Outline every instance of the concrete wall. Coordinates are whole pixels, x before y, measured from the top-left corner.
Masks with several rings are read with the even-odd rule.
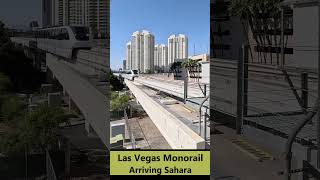
[[[46,57],[47,66],[62,85],[71,97],[81,111],[85,117],[86,121],[86,125],[89,124],[100,138],[105,145],[109,148],[110,134],[110,130],[109,105],[109,100],[106,95],[101,92],[83,76],[81,76],[67,65],[66,64],[67,62],[59,60],[58,58],[50,54],[47,54]]]
[[[202,71],[200,75],[201,77],[200,82],[206,84],[210,84],[210,63],[208,62],[205,62],[201,63],[201,65]]]
[[[293,38],[294,36],[293,42],[294,54],[293,61],[288,65],[301,68],[313,69],[317,69],[318,61],[319,34],[319,7],[315,6],[310,6],[301,4],[294,7],[293,12]]]
[[[197,134],[184,124],[176,117],[167,110],[161,105],[150,97],[140,89],[131,81],[125,80],[126,84],[135,96],[144,109],[161,133],[165,138],[169,144],[173,149],[205,149],[205,141]]]

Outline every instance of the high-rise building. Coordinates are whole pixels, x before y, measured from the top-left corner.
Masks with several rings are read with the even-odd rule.
[[[131,39],[131,67],[132,69],[136,69],[136,70],[140,69],[140,59],[139,61],[140,57],[140,33],[141,32],[137,31],[133,33]]]
[[[127,68],[127,60],[123,60],[123,65],[122,70],[126,70]]]
[[[47,27],[60,25],[69,24],[64,22],[64,17],[68,17],[68,14],[66,14],[67,10],[67,1],[69,0],[42,0],[42,25],[43,27]]]
[[[50,8],[50,24],[44,25],[42,25],[46,27],[49,26],[58,26],[70,24],[67,21],[66,17],[68,17],[68,5],[67,1],[69,0],[46,0],[51,3]]]
[[[136,69],[140,71],[142,73],[152,73],[154,70],[154,35],[149,32],[149,31],[144,30],[141,32],[137,31],[132,34],[131,41],[131,62],[130,60],[131,69]],[[128,43],[127,45],[127,51],[128,51]],[[128,52],[127,52],[127,56],[128,56]]]
[[[89,24],[86,21],[87,7],[86,0],[69,0],[68,5],[68,15],[69,13],[68,20],[68,25],[85,25]]]
[[[188,39],[185,35],[181,34],[177,35],[179,36],[173,35],[171,35],[168,39],[168,66],[171,66],[175,59],[183,59],[188,58]]]
[[[42,25],[43,27],[50,26],[52,25],[51,20],[52,11],[51,13],[52,7],[51,0],[42,0]]]
[[[99,37],[104,38],[108,35],[108,25],[107,25],[110,19],[109,10],[110,7],[109,2],[111,1],[103,0],[85,0],[86,2],[86,24],[90,26],[94,33],[95,34]]]
[[[126,46],[126,69],[130,70],[133,69],[132,66],[132,53],[131,42],[128,42]]]
[[[160,72],[167,72],[169,68],[168,67],[168,47],[166,45],[162,44],[157,44],[156,46],[155,44],[154,55],[154,67],[155,71]]]
[[[108,24],[109,20],[109,1],[105,0],[43,0],[43,5],[42,16],[43,26],[72,25],[82,25],[89,26],[95,37],[103,38],[107,38],[109,28]]]
[[[156,43],[154,50],[154,67],[155,71],[159,71],[160,69],[161,60],[160,57],[160,51],[161,51],[159,47],[161,45],[157,44]]]

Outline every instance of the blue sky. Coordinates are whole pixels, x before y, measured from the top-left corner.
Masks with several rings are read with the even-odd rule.
[[[182,33],[187,35],[189,40],[189,55],[194,55],[194,44],[195,46],[195,54],[200,54],[208,52],[210,36],[210,0],[111,0],[111,20],[110,24],[111,36],[111,52],[110,61],[112,69],[117,69],[122,67],[122,62],[126,57],[126,51],[125,46],[134,31],[146,29],[155,35],[155,43],[167,44],[167,39],[169,35]]]

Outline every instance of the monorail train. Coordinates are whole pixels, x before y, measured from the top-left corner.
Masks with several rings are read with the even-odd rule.
[[[43,50],[60,56],[66,58],[70,59],[74,59],[76,55],[77,50],[82,49],[88,49],[88,50],[92,48],[92,39],[90,35],[90,31],[88,27],[82,26],[61,26],[57,27],[54,27],[38,29],[34,31],[34,37],[36,41],[37,47],[38,48]]]
[[[124,70],[120,72],[120,77],[122,77],[126,79],[128,79],[132,81],[135,80],[133,79],[139,76],[139,74],[138,70]]]

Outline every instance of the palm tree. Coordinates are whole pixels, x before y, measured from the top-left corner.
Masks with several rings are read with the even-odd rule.
[[[127,94],[127,93],[120,95],[119,92],[115,91],[112,91],[111,96],[110,111],[111,111],[113,116],[116,115],[118,116],[115,118],[119,118],[120,116],[120,112],[126,110],[128,108],[129,102],[131,99],[130,95]],[[117,114],[114,114],[115,113]]]
[[[177,77],[179,72],[181,71],[182,63],[183,62],[173,62],[170,67],[170,71],[173,72],[175,77]]]
[[[4,23],[1,21],[0,22],[0,47],[4,44],[9,41],[9,38],[7,30]]]
[[[197,77],[196,74],[198,72],[199,64],[197,60],[189,59],[188,60],[182,63],[182,67],[186,69],[189,72],[190,76],[191,77],[195,77],[193,78]]]

